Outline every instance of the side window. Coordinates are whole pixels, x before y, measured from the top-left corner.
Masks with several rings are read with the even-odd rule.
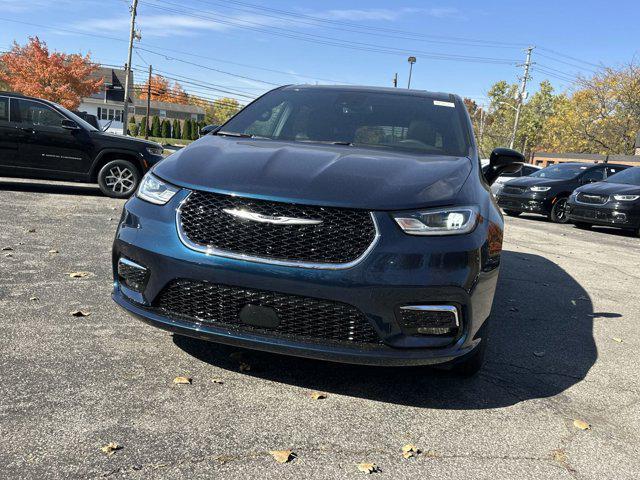
[[[626,168],[620,167],[606,167],[607,178],[608,177],[609,177],[625,169]]]
[[[582,178],[582,182],[585,183],[589,183],[602,181],[604,178],[604,169],[600,168],[598,168],[585,173]]]
[[[21,122],[33,125],[50,126],[60,126],[63,119],[62,115],[45,105],[40,103],[21,99],[17,103]]]
[[[537,169],[528,166],[524,166],[522,169],[522,176],[528,176],[537,171]]]
[[[5,97],[0,97],[0,121],[8,121],[9,119],[9,99]]]

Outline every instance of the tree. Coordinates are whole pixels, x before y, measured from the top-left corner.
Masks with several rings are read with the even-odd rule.
[[[181,134],[180,121],[176,119],[173,122],[172,134],[172,138],[176,139],[180,139],[181,138]]]
[[[180,84],[176,82],[172,84],[165,78],[160,75],[151,76],[151,83],[148,79],[139,89],[139,98],[145,100],[147,99],[149,86],[149,82],[151,86],[151,100],[179,104],[189,104],[189,98],[187,94],[183,89]]]
[[[156,137],[161,137],[161,126],[159,117],[155,114],[152,119],[151,130],[151,136]]]
[[[191,138],[191,120],[187,118],[184,122],[182,130],[182,139],[185,140],[190,140]]]
[[[517,148],[521,148],[525,155],[529,152],[533,152],[539,149],[548,130],[549,118],[553,115],[558,96],[554,95],[552,85],[546,80],[540,83],[539,89],[523,107],[515,144]]]
[[[171,138],[171,126],[169,120],[166,119],[162,121],[161,128],[161,137],[164,138]]]
[[[22,47],[15,42],[9,52],[0,55],[0,81],[8,86],[12,90],[31,96],[47,99],[58,103],[69,109],[77,109],[82,98],[90,95],[99,91],[103,83],[103,79],[96,79],[91,76],[99,66],[91,62],[90,54],[83,56],[79,54],[50,53],[47,45],[37,37],[29,37],[29,43]]]
[[[199,124],[197,121],[193,120],[191,122],[191,135],[190,139],[193,140],[197,140],[199,137]]]
[[[136,123],[132,123],[131,125],[130,123],[129,129],[130,135],[135,137],[139,135],[139,128],[137,124]]]
[[[139,135],[142,136],[146,136],[147,134],[147,118],[145,115],[140,122],[139,127]]]
[[[220,125],[224,123],[239,111],[241,107],[236,99],[226,97],[214,101],[212,106],[205,109],[205,122],[208,124]]]
[[[129,123],[132,124],[136,124],[136,120],[134,115],[131,115],[129,118]]]

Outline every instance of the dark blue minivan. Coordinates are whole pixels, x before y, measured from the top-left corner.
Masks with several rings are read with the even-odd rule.
[[[374,365],[411,365],[446,364],[463,374],[473,374],[482,366],[487,340],[487,327],[499,271],[504,221],[488,187],[501,173],[519,170],[523,157],[513,150],[495,149],[489,169],[482,174],[470,119],[458,95],[386,88],[328,86],[285,86],[258,98],[225,124],[159,163],[145,176],[135,196],[126,203],[113,247],[114,301],[140,319],[175,333],[248,348],[335,361]]]

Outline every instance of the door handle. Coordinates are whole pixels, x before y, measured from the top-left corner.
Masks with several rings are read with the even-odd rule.
[[[35,134],[36,132],[33,127],[19,127],[19,131],[20,130],[26,133]]]

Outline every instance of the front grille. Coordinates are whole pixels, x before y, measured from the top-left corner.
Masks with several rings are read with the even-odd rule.
[[[502,189],[501,193],[512,194],[518,195],[523,193],[527,191],[527,187],[523,187],[511,186],[505,185]]]
[[[228,286],[214,283],[181,279],[171,282],[160,294],[154,304],[159,313],[174,318],[228,328],[270,333],[310,341],[325,341],[344,342],[353,344],[364,343],[381,343],[379,338],[372,326],[358,309],[350,305],[332,301],[245,288]],[[275,310],[280,321],[277,326],[270,328],[263,328],[245,324],[240,317],[240,312],[247,305],[255,305]]]
[[[400,323],[404,330],[411,334],[453,334],[457,333],[459,326],[457,312],[453,310],[438,310],[438,307],[433,307],[433,310],[425,309],[427,310],[413,309],[410,307],[400,308]]]
[[[582,203],[602,205],[608,202],[609,196],[605,195],[579,193],[576,198],[577,201]]]
[[[301,205],[252,199],[195,191],[189,196],[180,209],[178,221],[181,229],[188,241],[203,249],[213,249],[230,253],[283,261],[329,264],[340,264],[352,262],[364,254],[376,237],[376,227],[369,212],[360,210]],[[318,220],[322,223],[301,225],[264,223],[245,219],[229,214],[224,210],[233,210],[253,213],[269,217],[285,217],[309,220]]]

